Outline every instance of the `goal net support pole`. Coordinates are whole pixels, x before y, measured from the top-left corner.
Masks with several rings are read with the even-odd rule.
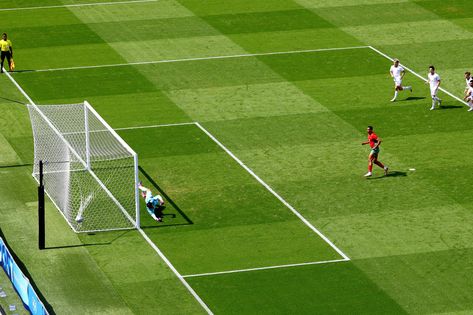
[[[41,250],[45,249],[45,203],[44,196],[43,173],[43,161],[39,160],[39,175],[38,198],[38,248]]]

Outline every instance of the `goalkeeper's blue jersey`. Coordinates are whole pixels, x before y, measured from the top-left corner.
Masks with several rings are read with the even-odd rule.
[[[147,205],[149,201],[150,202],[153,204],[153,209],[157,207],[158,205],[159,207],[159,200],[158,196],[152,196],[150,197],[146,197],[146,203]]]
[[[158,198],[158,196],[147,196],[145,200],[147,205],[150,202],[151,202],[153,207],[151,208],[150,208],[147,206],[148,212],[152,213],[150,211],[154,212],[154,209],[159,206],[160,202]]]

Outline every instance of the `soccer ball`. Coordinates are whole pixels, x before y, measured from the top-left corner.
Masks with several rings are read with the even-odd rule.
[[[76,222],[78,223],[82,223],[84,219],[83,218],[83,217],[78,215],[75,219]]]

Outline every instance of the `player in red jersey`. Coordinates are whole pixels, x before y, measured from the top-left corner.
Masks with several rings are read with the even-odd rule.
[[[377,135],[374,133],[373,128],[372,126],[368,126],[367,129],[368,137],[368,141],[362,143],[362,145],[364,145],[369,144],[371,148],[370,155],[369,153],[368,172],[363,176],[368,177],[372,176],[372,173],[373,163],[384,169],[384,174],[387,175],[388,171],[388,167],[384,165],[379,161],[378,160],[378,156],[380,149],[379,147],[381,143],[381,139],[379,139]]]

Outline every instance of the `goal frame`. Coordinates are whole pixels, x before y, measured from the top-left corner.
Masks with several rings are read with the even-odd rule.
[[[82,104],[84,106],[85,124],[84,128],[85,136],[85,148],[86,156],[85,160],[81,157],[65,137],[54,125],[51,121],[41,110],[37,104],[28,104],[42,119],[47,125],[60,139],[71,153],[83,166],[85,171],[89,173],[97,183],[123,213],[128,220],[133,223],[133,227],[122,227],[102,229],[82,230],[78,230],[74,227],[61,209],[46,189],[45,193],[64,218],[68,224],[75,233],[81,233],[102,232],[116,230],[127,230],[135,228],[140,230],[140,210],[139,191],[138,187],[139,181],[138,155],[118,134],[98,113],[86,99]],[[134,209],[136,214],[134,218],[127,211],[90,167],[90,133],[88,121],[89,114],[91,114],[105,127],[105,131],[109,132],[129,154],[133,157],[134,169]],[[34,160],[41,160],[41,158],[37,158],[35,129],[33,126],[34,152],[35,156]],[[33,169],[32,176],[39,184],[39,179]]]

